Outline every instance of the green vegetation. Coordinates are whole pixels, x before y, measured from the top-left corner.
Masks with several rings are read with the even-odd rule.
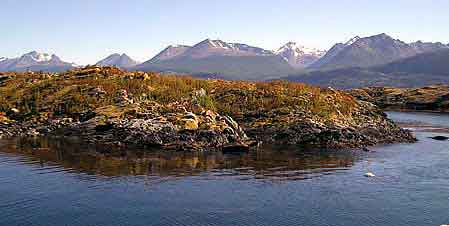
[[[8,74],[9,78],[5,80],[0,87],[0,112],[9,112],[13,107],[29,117],[46,116],[44,117],[70,116],[90,111],[99,112],[119,118],[129,111],[143,113],[174,112],[184,110],[195,112],[201,112],[205,110],[211,110],[243,120],[244,116],[254,116],[255,121],[258,115],[276,115],[280,117],[272,117],[272,124],[286,119],[289,114],[301,112],[321,122],[340,119],[351,115],[358,105],[352,97],[336,91],[314,87],[302,84],[283,81],[265,82],[252,82],[196,79],[188,76],[163,76],[155,73],[133,72],[125,72],[113,67],[92,67],[59,74],[35,73],[14,73]],[[128,101],[124,106],[118,104],[120,97]]]

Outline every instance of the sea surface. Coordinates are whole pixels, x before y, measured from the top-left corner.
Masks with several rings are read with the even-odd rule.
[[[326,225],[339,226],[392,226],[417,226],[449,224],[449,141],[439,141],[428,138],[437,135],[449,136],[449,115],[430,113],[410,113],[388,112],[389,117],[415,133],[420,142],[413,144],[402,144],[386,145],[370,148],[373,152],[365,152],[358,150],[306,150],[293,146],[266,146],[262,150],[242,155],[224,155],[220,153],[206,153],[200,154],[135,150],[124,150],[112,155],[97,156],[92,154],[99,148],[67,140],[31,139],[0,140],[0,226],[28,225],[45,226],[114,226],[118,225],[145,226],[157,225],[234,226],[240,225],[263,226],[291,225],[320,226]],[[363,175],[370,171],[377,176],[369,178]]]

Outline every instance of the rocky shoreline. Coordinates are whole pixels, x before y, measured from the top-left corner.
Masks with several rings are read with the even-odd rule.
[[[0,122],[0,138],[21,137],[36,137],[40,136],[55,137],[75,137],[80,139],[85,142],[120,147],[131,146],[145,148],[159,148],[175,150],[192,151],[216,151],[226,148],[230,150],[234,149],[241,150],[257,147],[258,143],[248,137],[240,126],[231,117],[221,116],[211,111],[207,111],[200,115],[189,112],[182,114],[170,114],[166,117],[130,119],[108,119],[103,116],[96,116],[85,121],[80,121],[69,118],[52,119],[44,122],[29,121],[21,122],[13,121],[5,122],[7,121]]]
[[[359,118],[358,121],[347,124],[335,124],[331,125],[327,124],[319,123],[311,119],[299,119],[285,126],[274,126],[262,128],[249,128],[245,130],[248,136],[256,138],[266,143],[300,145],[314,147],[338,149],[353,148],[359,148],[367,146],[372,146],[380,144],[397,143],[411,143],[417,140],[410,131],[403,129],[398,126],[391,120],[387,118],[385,114],[372,104],[365,102],[359,102],[361,114],[363,118]]]
[[[235,152],[248,151],[262,144],[288,144],[327,148],[357,148],[379,144],[417,141],[412,133],[399,127],[374,105],[363,101],[358,101],[342,92],[329,89],[325,90],[308,86],[283,82],[262,83],[234,82],[218,80],[202,80],[190,78],[168,77],[137,72],[131,73],[112,68],[93,67],[56,75],[40,74],[36,75],[20,74],[4,80],[0,88],[4,98],[0,100],[0,109],[9,108],[0,114],[0,138],[37,136],[76,137],[90,143],[110,145],[117,147],[136,146],[146,148],[158,148],[185,151],[216,151]],[[186,90],[173,96],[173,92],[182,89]],[[31,93],[20,97],[17,92]],[[18,82],[21,89],[15,90]]]
[[[327,126],[311,122],[302,122],[286,127],[242,128],[230,117],[221,117],[220,129],[182,129],[163,119],[152,119],[112,120],[104,121],[102,117],[97,117],[84,122],[75,122],[70,118],[49,121],[48,123],[36,123],[28,122],[20,123],[14,122],[8,123],[0,122],[0,139],[14,137],[36,137],[40,136],[55,137],[75,137],[89,143],[108,145],[116,147],[124,147],[129,146],[145,148],[159,148],[184,151],[216,151],[225,150],[231,152],[248,151],[257,147],[261,144],[299,145],[316,148],[358,148],[388,143],[413,142],[417,139],[408,131],[400,128],[387,120],[381,125],[373,125],[359,128]]]
[[[218,151],[223,150],[231,152],[243,152],[257,148],[260,144],[301,145],[316,148],[358,148],[388,143],[413,142],[417,140],[409,131],[402,129],[385,117],[382,112],[372,112],[373,119],[357,126],[335,125],[328,125],[316,122],[310,119],[301,119],[282,126],[276,125],[254,126],[250,123],[243,123],[242,126],[229,116],[222,116],[211,111],[206,111],[198,115],[191,112],[169,114],[164,117],[129,119],[108,119],[103,116],[95,116],[94,112],[91,119],[80,121],[73,118],[62,118],[43,121],[28,121],[20,122],[11,120],[0,122],[0,138],[13,137],[34,137],[38,136],[59,137],[72,137],[81,138],[84,142],[121,147],[131,146],[145,148],[159,148],[184,151]],[[365,102],[367,111],[375,111],[374,107]]]
[[[385,110],[406,111],[419,111],[449,113],[449,86],[445,85],[434,85],[418,88],[403,88],[381,87],[372,87],[350,90],[349,93],[358,99],[361,100],[370,102]]]

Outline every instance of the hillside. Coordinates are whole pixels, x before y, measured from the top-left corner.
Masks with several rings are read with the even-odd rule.
[[[302,74],[292,75],[285,77],[286,80],[299,82],[326,87],[330,86],[341,89],[347,89],[365,87],[406,87],[419,87],[437,84],[449,84],[449,50],[438,50],[438,51],[419,54],[415,56],[399,60],[388,64],[366,68],[348,68],[324,71],[314,71]]]
[[[300,84],[280,81],[272,82],[251,82],[216,80],[203,80],[185,76],[162,76],[157,74],[140,72],[125,72],[113,67],[90,67],[55,75],[43,73],[9,73],[1,76],[0,87],[0,136],[18,136],[61,135],[81,138],[89,142],[123,145],[133,145],[183,150],[207,150],[226,149],[230,146],[242,148],[257,142],[307,145],[325,147],[357,147],[382,143],[413,141],[411,134],[401,129],[387,119],[383,113],[373,105],[357,101],[352,97],[342,92]]]
[[[400,73],[421,74],[444,75],[449,75],[449,49],[440,50],[421,54],[408,58],[403,59],[384,65],[372,68],[372,70],[377,71],[384,73]]]
[[[203,77],[207,77],[208,73],[211,77],[217,77],[230,80],[263,80],[274,77],[279,77],[283,75],[287,75],[294,72],[293,68],[286,62],[277,56],[212,56],[198,59],[193,59],[189,57],[178,57],[173,59],[156,62],[150,62],[139,65],[134,69],[141,71],[147,71],[170,72],[182,73],[194,75],[203,75]]]
[[[281,78],[282,79],[290,81],[299,82],[322,87],[332,87],[338,89],[349,89],[365,87],[400,87],[404,88],[411,87],[418,87],[439,84],[449,84],[449,76],[446,75],[410,73],[396,72],[387,74],[373,70],[360,68],[348,68],[346,69],[341,69],[325,71],[316,71],[293,75]]]

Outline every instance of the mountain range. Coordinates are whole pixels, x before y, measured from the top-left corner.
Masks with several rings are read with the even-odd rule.
[[[269,50],[245,44],[225,42],[221,40],[206,39],[192,46],[184,45],[170,45],[152,58],[142,63],[137,62],[125,54],[113,54],[95,64],[102,66],[115,66],[130,70],[156,71],[166,73],[188,74],[201,77],[237,80],[262,80],[283,79],[339,88],[346,88],[383,85],[396,86],[415,86],[421,83],[437,82],[448,83],[449,46],[439,42],[424,42],[420,41],[408,43],[393,38],[384,33],[362,38],[357,36],[345,42],[336,44],[327,51],[310,48],[294,42],[289,42],[275,50]],[[20,57],[11,59],[0,58],[0,71],[24,71],[28,70],[61,71],[73,68],[75,64],[65,62],[55,55],[34,52],[30,52]]]
[[[35,51],[24,54],[20,57],[8,59],[4,57],[0,58],[0,71],[13,71],[17,72],[32,71],[42,71],[59,72],[69,70],[77,66],[76,64],[62,61],[58,56],[45,53],[39,53]]]
[[[245,44],[235,43],[229,43],[219,40],[206,39],[193,46],[177,45],[179,46],[169,46],[153,58],[136,67],[136,70],[153,71],[173,72],[217,77],[227,79],[261,80],[276,77],[294,72],[294,69],[287,60],[271,51]]]
[[[330,51],[320,59],[310,66],[310,69],[331,69],[355,67],[367,67],[385,64],[398,60],[414,56],[423,53],[449,48],[448,46],[438,42],[436,43],[425,43],[420,41],[409,44],[391,37],[383,33],[378,35],[362,38],[356,37],[344,44],[338,43],[332,47]]]
[[[437,84],[449,84],[449,48],[444,48],[435,51],[422,53],[411,57],[400,59],[396,61],[382,65],[378,65],[370,67],[356,67],[342,68],[330,70],[319,70],[288,76],[281,79],[311,84],[326,87],[332,87],[342,89],[349,89],[363,87],[400,87],[407,88],[420,87]]]
[[[289,42],[278,49],[274,51],[239,43],[230,43],[219,40],[206,39],[192,46],[182,45],[170,45],[155,56],[149,60],[141,64],[125,54],[113,54],[97,62],[96,65],[103,66],[116,66],[124,69],[180,73],[209,77],[215,77],[227,79],[233,79],[262,80],[272,78],[278,78],[293,73],[299,69],[303,69],[312,64],[325,54],[325,51],[306,47],[293,42]],[[70,69],[76,65],[64,62],[66,67],[60,67],[63,63],[46,61],[44,63],[40,61],[30,62],[26,65],[18,66],[0,58],[0,62],[6,62],[7,66],[0,67],[0,71],[22,71],[27,70],[60,71]],[[31,52],[35,55],[43,55],[48,56],[49,54],[43,53]],[[30,55],[31,53],[23,55]]]

